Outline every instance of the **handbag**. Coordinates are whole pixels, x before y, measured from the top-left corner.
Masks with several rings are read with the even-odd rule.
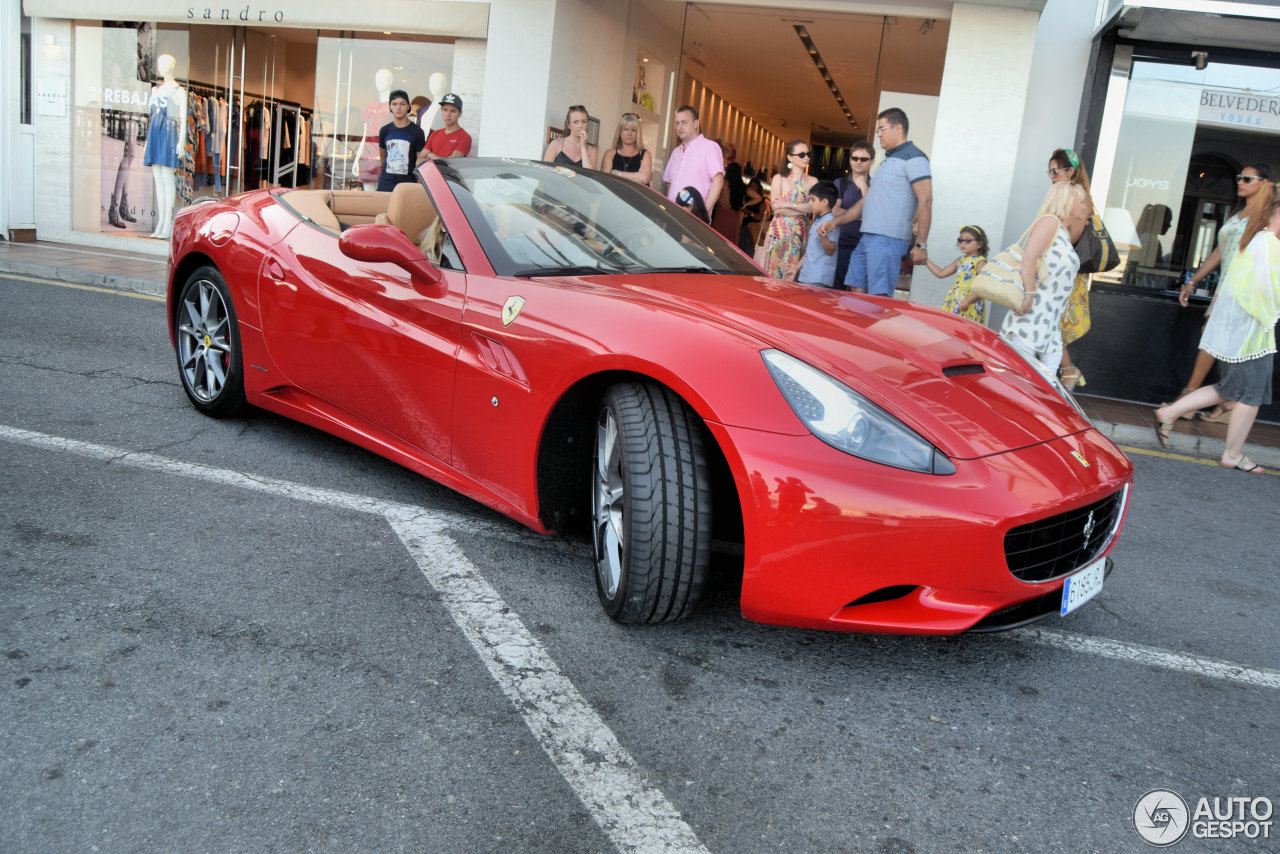
[[[772,213],[770,212],[761,219],[758,234],[758,238],[754,248],[753,257],[753,261],[758,268],[763,272],[767,272],[767,255],[766,246],[768,233],[772,218]]]
[[[1030,226],[1019,240],[1006,249],[987,259],[983,268],[970,282],[970,291],[979,297],[1013,310],[1019,309],[1025,295],[1020,271],[1024,246],[1031,230]],[[1038,282],[1045,276],[1045,262],[1040,256],[1037,260],[1036,277]]]
[[[1079,275],[1086,275],[1108,271],[1115,268],[1119,263],[1119,256],[1115,246],[1100,216],[1095,213],[1087,222],[1075,247],[1080,260]]]

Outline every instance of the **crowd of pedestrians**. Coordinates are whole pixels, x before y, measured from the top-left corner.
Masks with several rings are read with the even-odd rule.
[[[851,146],[848,173],[831,183],[809,174],[812,150],[804,139],[787,142],[782,164],[768,176],[737,164],[732,147],[703,136],[697,109],[686,105],[675,111],[675,142],[660,176],[668,198],[756,258],[766,275],[803,284],[892,297],[903,271],[922,264],[940,278],[955,277],[941,307],[981,324],[988,321],[988,306],[971,289],[992,252],[986,232],[978,225],[963,225],[957,239],[958,256],[942,267],[925,252],[932,221],[932,177],[929,159],[909,138],[909,119],[903,110],[893,107],[878,114],[875,132],[885,155],[874,176],[869,173],[876,153],[868,141]],[[1216,248],[1183,286],[1179,301],[1186,307],[1191,290],[1216,270],[1222,283],[1210,304],[1194,370],[1178,399],[1155,410],[1156,439],[1166,445],[1175,419],[1197,417],[1229,424],[1222,465],[1244,472],[1262,472],[1241,450],[1261,405],[1270,403],[1275,320],[1280,313],[1280,224],[1274,174],[1268,165],[1255,162],[1236,176],[1240,203],[1219,232]],[[1068,390],[1086,384],[1067,347],[1090,330],[1089,274],[1082,272],[1078,247],[1096,214],[1087,170],[1074,150],[1060,147],[1049,156],[1050,190],[1019,244],[1022,301],[1005,314],[1000,335],[1057,373]],[[654,182],[654,162],[636,113],[624,113],[603,156],[589,140],[590,115],[584,105],[567,110],[563,136],[551,140],[543,156],[548,163],[603,171],[646,186]],[[432,157],[467,156],[472,141],[456,126],[462,101],[450,93],[442,99],[445,128],[426,137],[405,118],[411,108],[406,92],[395,91],[390,104],[394,119],[380,140],[386,181],[405,180],[408,164]],[[1202,386],[1215,361],[1221,364],[1219,383]]]

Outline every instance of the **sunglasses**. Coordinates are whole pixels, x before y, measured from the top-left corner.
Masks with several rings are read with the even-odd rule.
[[[806,151],[804,152],[799,152],[793,153],[788,156],[792,156],[804,158],[811,158],[811,152]]]
[[[1236,182],[1249,184],[1264,179],[1260,176],[1238,175],[1236,177]]]
[[[1056,177],[1057,175],[1070,171],[1066,168],[1051,168],[1047,170],[1048,176],[1052,178]]]
[[[975,238],[969,237],[958,238],[957,243],[958,245],[962,245],[970,243],[974,243],[978,242]]]
[[[853,162],[863,163],[864,162],[869,162],[874,159],[870,157],[855,157],[851,156],[850,159]]]

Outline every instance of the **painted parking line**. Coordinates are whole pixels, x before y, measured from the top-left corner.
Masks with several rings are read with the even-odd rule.
[[[19,274],[0,271],[0,277],[10,279],[80,290],[159,302],[166,302],[166,297],[114,288],[80,284],[50,279],[34,277]]]
[[[1241,683],[1257,687],[1280,688],[1280,671],[1244,666],[1227,662],[1175,653],[1157,648],[1050,630],[1032,626],[1010,631],[1007,635],[1026,642],[1105,657]]]
[[[151,455],[1,426],[0,439],[52,451],[344,509],[381,516],[390,524],[485,666],[523,718],[530,731],[602,829],[620,851],[709,854],[697,836],[661,791],[645,782],[642,770],[541,644],[448,535],[448,525],[460,520],[417,507]]]
[[[1221,465],[1220,461],[1215,458],[1199,457],[1145,448],[1119,445],[1120,450],[1128,454],[1136,454],[1179,461],[1196,463],[1217,468],[1230,468]],[[1280,475],[1280,472],[1267,467],[1263,474],[1274,476]]]

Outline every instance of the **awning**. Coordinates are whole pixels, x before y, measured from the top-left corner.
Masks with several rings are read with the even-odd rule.
[[[1270,4],[1213,0],[1139,0],[1121,4],[1104,28],[1115,28],[1121,37],[1132,40],[1210,48],[1216,46],[1267,51],[1274,51],[1280,42],[1280,7]]]
[[[378,0],[372,3],[357,3],[347,0],[189,0],[181,3],[163,0],[23,0],[24,14],[33,17],[92,20],[121,20],[233,26],[265,26],[310,29],[404,33],[471,38],[487,38],[489,3],[469,0]]]

